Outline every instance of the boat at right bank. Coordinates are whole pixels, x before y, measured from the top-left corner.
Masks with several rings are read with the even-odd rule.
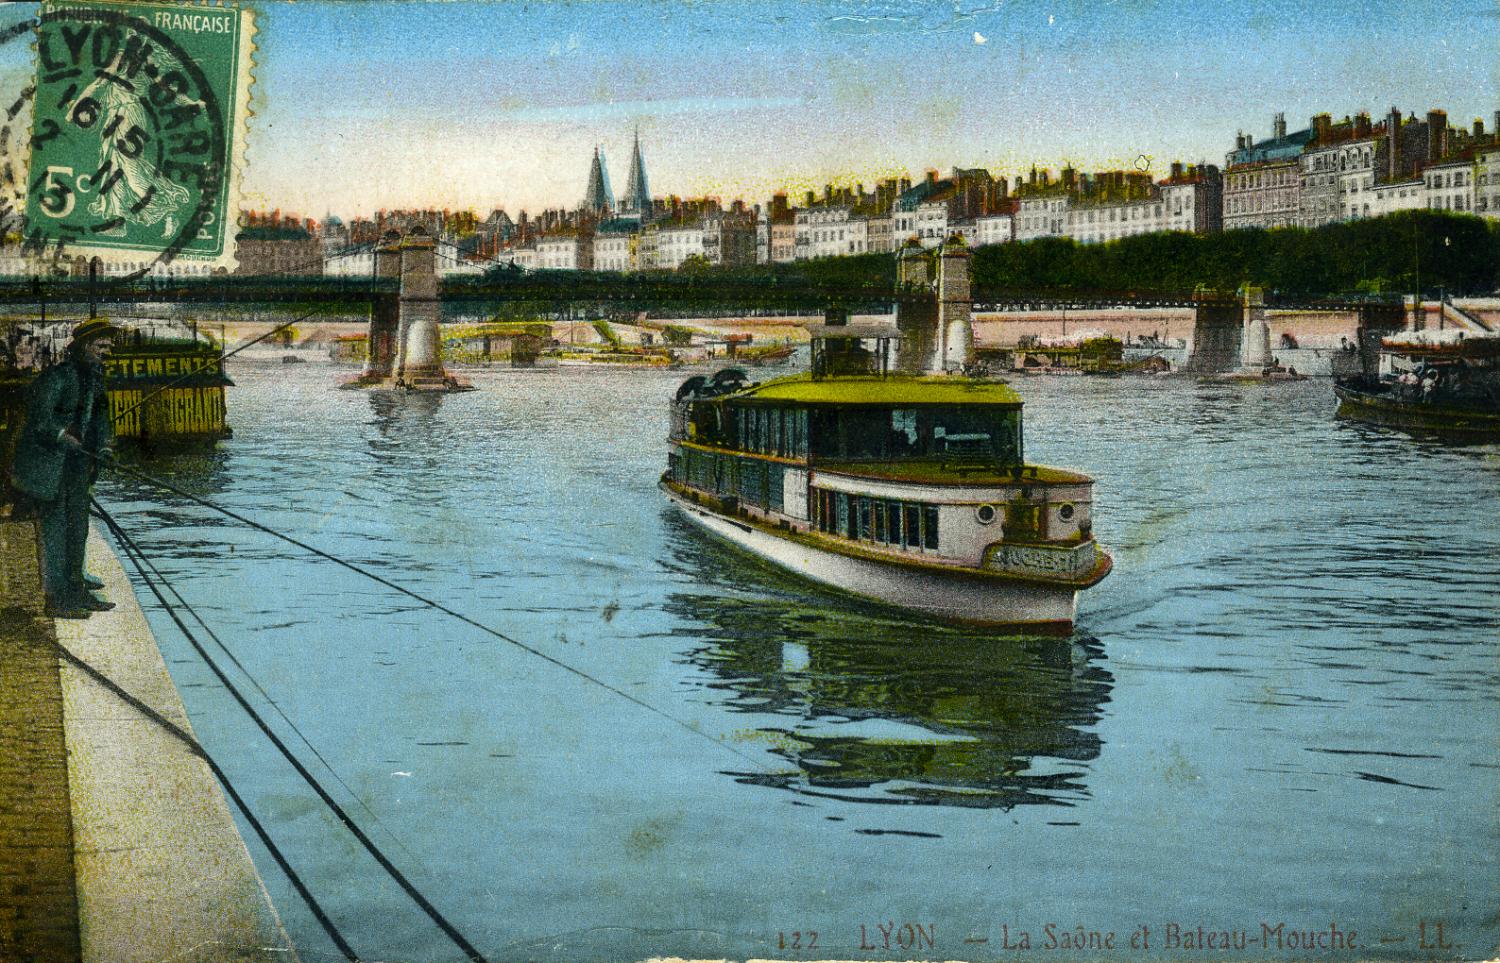
[[[1500,440],[1500,336],[1489,334],[1478,335],[1460,330],[1392,332],[1378,339],[1379,348],[1356,376],[1336,379],[1334,391],[1339,400],[1338,416],[1397,429],[1473,441]]]

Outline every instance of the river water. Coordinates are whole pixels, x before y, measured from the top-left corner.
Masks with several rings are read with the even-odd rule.
[[[493,960],[630,960],[652,956],[1006,960],[1020,944],[1057,958],[1484,958],[1497,950],[1500,632],[1500,460],[1494,447],[1449,447],[1336,420],[1328,381],[1243,387],[1172,380],[1022,379],[1028,458],[1096,475],[1095,533],[1116,555],[1114,574],[1082,597],[1072,640],[1003,639],[860,608],[705,538],[671,514],[654,484],[665,463],[666,405],[681,373],[482,370],[474,393],[437,399],[332,391],[333,366],[239,363],[228,399],[235,436],[211,456],[145,463],[178,485],[398,581],[625,695],[179,498],[114,478],[100,494],[245,667],[228,671],[337,798],[460,931]],[[369,960],[458,960],[461,954],[377,868],[256,731],[158,608],[146,607],[198,732],[356,950]],[[332,945],[248,831],[244,832],[303,960],[335,959]]]

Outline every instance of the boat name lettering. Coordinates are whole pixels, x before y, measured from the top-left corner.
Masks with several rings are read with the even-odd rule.
[[[1073,574],[1087,570],[1092,564],[1094,559],[1093,544],[1085,544],[1071,549],[1008,545],[995,546],[986,556],[986,567],[999,570],[1044,572],[1048,573]]]

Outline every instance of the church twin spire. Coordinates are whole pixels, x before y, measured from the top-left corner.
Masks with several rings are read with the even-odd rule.
[[[618,216],[622,218],[643,221],[651,220],[652,206],[638,130],[635,136],[625,196],[617,204],[610,186],[606,162],[601,148],[595,147],[588,183],[582,207],[602,217]]]
[[[590,171],[588,184],[582,206],[586,209],[602,216],[608,216],[614,207],[614,199],[601,149],[596,145]]]
[[[626,196],[621,208],[622,214],[633,216],[643,221],[651,218],[652,206],[640,144],[638,128],[635,133],[632,159],[628,179]]]

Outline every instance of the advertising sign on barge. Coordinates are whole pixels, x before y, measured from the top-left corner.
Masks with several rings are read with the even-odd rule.
[[[225,374],[221,348],[209,342],[182,339],[158,340],[141,338],[127,332],[105,363],[105,378],[116,437],[150,446],[209,443],[231,435],[226,418],[225,387],[233,383]]]

